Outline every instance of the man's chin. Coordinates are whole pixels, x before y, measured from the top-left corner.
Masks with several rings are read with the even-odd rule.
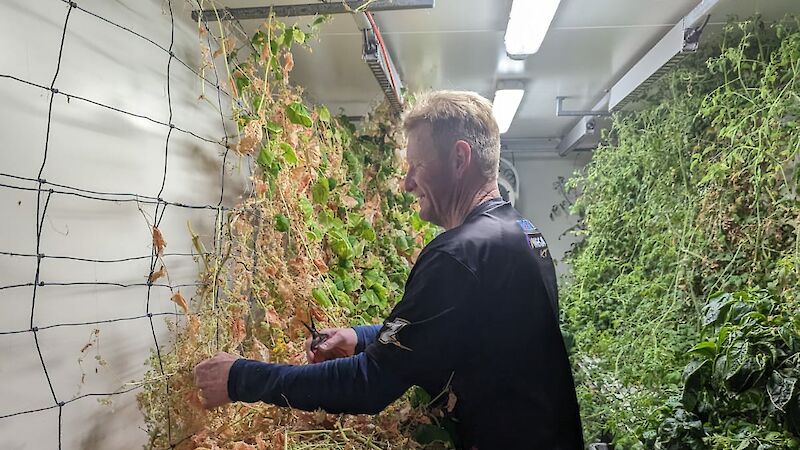
[[[419,214],[420,218],[423,220],[435,224],[433,225],[442,226],[437,222],[436,217],[435,217],[426,209],[425,208],[421,208]]]

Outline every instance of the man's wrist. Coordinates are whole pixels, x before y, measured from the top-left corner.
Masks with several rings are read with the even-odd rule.
[[[229,369],[227,385],[227,390],[229,399],[233,402],[238,401],[239,397],[237,393],[237,389],[238,385],[240,372],[247,360],[240,358],[235,361]]]
[[[375,339],[377,332],[380,328],[380,326],[370,325],[364,325],[362,326],[355,326],[351,327],[355,332],[357,339],[355,350],[355,354],[362,353],[370,343],[372,343]]]

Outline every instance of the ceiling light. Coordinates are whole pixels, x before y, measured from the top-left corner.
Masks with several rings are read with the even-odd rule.
[[[513,59],[522,59],[538,51],[550,26],[559,4],[560,0],[513,0],[505,37],[505,45],[507,54]]]
[[[498,85],[493,102],[493,114],[498,124],[500,133],[504,133],[508,131],[524,94],[522,83],[514,83],[512,84]]]

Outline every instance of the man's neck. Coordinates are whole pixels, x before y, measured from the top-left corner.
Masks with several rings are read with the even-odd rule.
[[[444,226],[447,231],[461,225],[472,210],[486,201],[500,196],[496,180],[488,180],[485,184],[474,190],[468,195],[461,197],[465,200],[457,202]]]

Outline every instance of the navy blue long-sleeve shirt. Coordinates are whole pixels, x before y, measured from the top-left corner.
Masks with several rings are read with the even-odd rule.
[[[230,371],[228,389],[231,400],[261,401],[308,410],[320,408],[337,413],[377,413],[397,398],[412,385],[420,386],[434,397],[449,398],[443,393],[455,394],[454,417],[462,447],[481,450],[531,448],[555,450],[576,450],[584,448],[580,420],[570,365],[558,325],[558,303],[555,271],[546,243],[537,228],[499,198],[482,203],[469,214],[462,225],[439,235],[422,251],[410,275],[402,298],[381,327],[357,327],[357,355],[305,366],[277,365],[245,360],[236,361]]]

